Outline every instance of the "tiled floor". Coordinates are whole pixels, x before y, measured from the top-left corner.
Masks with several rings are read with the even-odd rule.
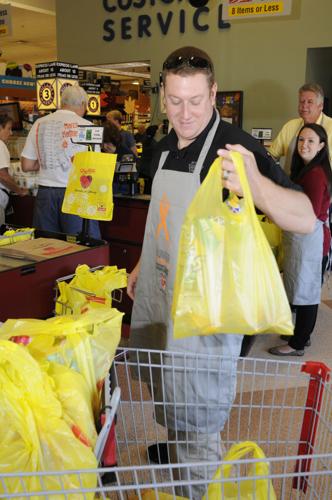
[[[322,361],[332,369],[332,278],[330,275],[328,282],[324,286],[322,292],[322,301],[320,305],[315,329],[311,337],[312,345],[307,348],[303,357],[285,357],[281,358],[276,356],[272,356],[267,352],[268,348],[282,343],[277,335],[261,335],[256,338],[253,346],[249,354],[250,357],[299,361]]]

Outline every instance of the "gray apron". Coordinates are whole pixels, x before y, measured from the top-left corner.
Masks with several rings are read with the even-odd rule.
[[[284,259],[283,272],[283,277],[285,288],[289,302],[294,305],[312,305],[320,303],[321,295],[321,289],[323,246],[323,222],[317,219],[314,231],[309,234],[300,234],[288,232],[283,232]]]
[[[173,339],[173,326],[170,314],[177,263],[178,246],[182,224],[187,210],[200,185],[200,173],[218,126],[220,118],[217,112],[215,122],[208,134],[196,164],[192,173],[161,169],[169,152],[162,153],[152,187],[152,193],[146,225],[138,279],[136,286],[131,325],[130,342],[131,347],[200,354],[214,354],[238,357],[241,349],[242,336],[225,334],[208,336],[198,336],[182,339]],[[192,380],[182,371],[169,370],[162,375],[163,387],[155,387],[159,394],[164,388],[163,401],[173,401],[176,396],[176,401],[194,402],[199,409],[191,408],[184,410],[183,405],[175,409],[170,405],[167,415],[167,427],[179,430],[200,430],[200,432],[216,432],[222,428],[226,419],[234,397],[236,373],[236,361],[228,359],[218,362],[219,369],[214,374],[208,373],[210,365],[206,358],[199,361],[202,372]],[[164,412],[156,409],[157,420],[165,425]],[[219,405],[218,412],[211,410],[210,403]],[[195,367],[198,363],[193,360]]]

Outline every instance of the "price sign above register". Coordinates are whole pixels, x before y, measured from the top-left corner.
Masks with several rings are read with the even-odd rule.
[[[104,127],[97,126],[91,125],[78,125],[78,134],[72,137],[71,139],[73,143],[78,144],[97,145],[101,145],[103,141],[103,135]]]

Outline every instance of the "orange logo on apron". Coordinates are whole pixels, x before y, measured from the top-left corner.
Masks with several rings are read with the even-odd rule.
[[[159,207],[159,213],[160,221],[157,228],[156,234],[156,238],[157,240],[162,229],[164,230],[165,236],[166,241],[169,241],[169,234],[167,226],[167,216],[169,211],[170,205],[170,203],[165,193],[163,193],[162,199],[161,199]]]

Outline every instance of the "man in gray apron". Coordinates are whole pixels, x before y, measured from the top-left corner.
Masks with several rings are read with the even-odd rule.
[[[215,101],[217,88],[212,61],[206,53],[194,47],[184,47],[172,53],[166,60],[163,66],[164,98],[167,114],[173,128],[168,136],[160,142],[152,168],[155,172],[141,258],[128,279],[128,295],[134,299],[130,339],[131,347],[145,348],[190,354],[213,354],[228,356],[211,367],[206,357],[186,361],[187,365],[192,363],[193,370],[174,369],[172,354],[164,359],[165,368],[158,376],[154,376],[155,386],[150,388],[156,401],[163,401],[168,409],[155,405],[156,420],[168,428],[169,440],[175,442],[168,447],[172,462],[192,463],[199,461],[221,460],[222,452],[220,433],[227,419],[235,396],[236,362],[240,353],[242,337],[235,332],[177,340],[173,339],[173,328],[170,314],[177,260],[179,238],[183,219],[193,197],[217,154],[224,158],[224,175],[223,184],[226,189],[242,194],[235,168],[230,158],[229,150],[236,150],[243,154],[248,176],[256,206],[287,231],[296,227],[297,232],[310,232],[314,226],[315,219],[310,202],[302,193],[288,188],[294,187],[282,170],[275,165],[262,146],[250,136],[236,127],[221,121],[215,109]],[[206,492],[204,488],[181,489],[180,495],[198,497]],[[191,479],[204,477],[205,471],[198,468],[191,472]]]

